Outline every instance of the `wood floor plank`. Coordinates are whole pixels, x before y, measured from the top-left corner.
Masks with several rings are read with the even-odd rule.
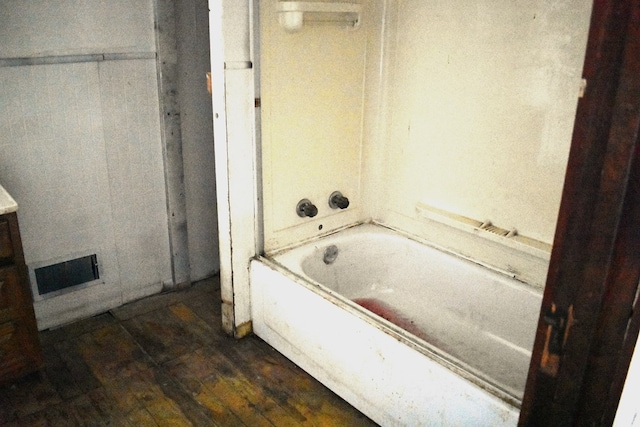
[[[72,381],[84,392],[88,392],[101,386],[100,382],[94,375],[91,369],[86,363],[77,345],[79,339],[75,338],[69,340],[65,340],[55,343],[54,347],[70,373]]]
[[[40,412],[33,413],[15,420],[8,425],[11,427],[49,427],[50,425],[45,415],[45,411],[38,411]]]
[[[296,427],[302,425],[305,420],[297,413],[289,412],[273,399],[269,395],[268,391],[256,384],[249,382],[244,376],[239,375],[233,378],[225,378],[224,380],[228,382],[233,389],[235,390],[249,402],[252,408],[268,420],[275,426],[290,427]]]
[[[66,424],[66,426],[74,425],[77,426],[93,426],[97,427],[106,425],[106,422],[93,404],[88,395],[83,395],[73,399],[64,406],[69,413],[72,422]],[[65,423],[59,423],[60,427],[65,426]]]
[[[190,388],[192,392],[198,392],[202,390],[204,383],[218,380],[227,382],[222,389],[227,390],[228,386],[238,398],[247,402],[252,409],[260,414],[275,425],[290,426],[299,426],[304,424],[305,418],[296,411],[287,410],[280,405],[261,384],[252,381],[241,372],[227,359],[216,352],[203,349],[166,365],[168,372]]]
[[[186,354],[212,342],[214,332],[202,321],[194,323],[187,323],[180,320],[167,306],[155,311],[147,313],[124,322],[126,328],[143,348],[158,364],[162,364]]]
[[[125,321],[157,310],[163,308],[180,301],[185,297],[185,292],[165,292],[167,293],[162,293],[138,300],[110,310],[111,315],[118,320]]]
[[[163,397],[147,403],[146,408],[147,410],[157,424],[161,426],[192,427],[193,425],[181,410],[177,404],[170,399]]]
[[[195,395],[201,392],[203,379],[208,377],[215,372],[215,367],[212,361],[202,354],[202,349],[192,353],[186,354],[163,365],[163,367],[169,376],[182,385],[183,388],[188,392]]]
[[[52,329],[41,332],[39,337],[42,346],[52,345],[59,342],[71,339],[100,328],[117,323],[117,321],[110,313],[104,313],[69,324],[62,327]]]
[[[212,377],[204,382],[204,388],[215,396],[239,418],[245,425],[253,427],[273,427],[273,424],[260,413],[254,409],[253,405],[240,393],[232,387],[232,385],[220,377]]]
[[[212,412],[205,407],[199,404],[193,398],[193,394],[183,387],[183,385],[170,376],[163,367],[159,367],[153,370],[155,380],[160,387],[165,397],[175,403],[186,417],[194,426],[201,427],[216,427]]]
[[[45,365],[44,371],[54,387],[63,400],[68,400],[78,396],[85,392],[74,379],[67,365],[61,357],[56,349],[52,344],[43,348],[43,350]]]
[[[45,376],[36,373],[28,376],[15,383],[7,393],[8,398],[15,410],[17,418],[24,418],[25,416],[37,413],[50,406],[57,405],[63,401],[53,386]]]
[[[77,339],[76,345],[84,361],[90,368],[95,377],[99,379],[101,384],[106,384],[118,378],[134,375],[138,372],[150,369],[154,364],[153,360],[143,351],[133,337],[121,325],[117,324],[98,329],[88,334],[83,335]]]
[[[259,384],[273,396],[283,407],[291,412],[297,412],[306,419],[305,425],[325,425],[335,420],[338,425],[363,426],[375,426],[375,423],[359,412],[355,410],[332,391],[321,385],[282,355],[269,349],[259,339],[252,337],[243,342],[243,348],[235,347],[229,347],[225,353],[226,357],[233,361],[234,365],[246,371],[252,382]]]
[[[216,395],[215,391],[210,390],[203,386],[199,392],[195,395],[195,399],[212,413],[212,418],[219,426],[230,427],[249,427],[238,418],[234,412],[221,401],[220,397]]]
[[[305,420],[296,411],[288,411],[279,404],[260,383],[251,380],[235,367],[233,363],[215,351],[202,350],[180,362],[181,373],[177,372],[178,363],[166,368],[175,375],[179,375],[181,379],[194,387],[202,387],[203,382],[210,381],[215,378],[224,381],[233,389],[234,393],[246,400],[254,410],[260,413],[275,425],[298,426]]]
[[[156,381],[153,372],[150,370],[143,370],[145,371],[140,371],[128,377],[120,379],[120,383],[123,387],[123,392],[138,401],[137,406],[145,406],[150,402],[163,398],[164,394],[160,386]]]
[[[189,307],[196,315],[202,319],[217,333],[221,333],[221,302],[219,296],[219,277],[205,283],[196,284],[193,292],[183,299],[183,303]]]
[[[221,331],[213,328],[199,316],[194,313],[188,306],[181,302],[180,303],[174,304],[168,307],[172,314],[173,314],[181,320],[190,333],[202,347],[210,345],[214,345],[220,341]]]
[[[16,408],[11,402],[7,393],[11,393],[11,387],[2,387],[0,390],[0,426],[8,425],[11,422],[17,419]]]
[[[90,391],[87,395],[99,414],[100,418],[104,421],[106,425],[117,426],[121,426],[125,427],[131,425],[127,420],[127,415],[129,411],[123,409],[115,395],[109,392],[107,388],[103,387]],[[137,408],[137,406],[130,406],[129,408]]]
[[[246,421],[237,413],[236,408],[229,408],[224,396],[218,396],[220,389],[213,388],[204,386],[208,382],[214,382],[225,374],[230,376],[233,375],[233,370],[228,368],[228,365],[220,365],[215,358],[208,357],[201,349],[193,353],[185,355],[166,364],[164,367],[169,375],[182,385],[190,393],[197,396],[198,401],[212,412],[212,417],[222,425],[247,425],[242,421]]]
[[[305,425],[306,417],[288,403],[287,399],[281,399],[281,395],[274,394],[273,390],[269,388],[266,379],[252,366],[235,363],[241,358],[226,357],[221,352],[210,349],[204,349],[206,359],[214,363],[216,374],[228,382],[258,410],[267,418],[278,425]],[[231,354],[238,355],[240,352]]]
[[[131,425],[138,427],[163,427],[159,426],[149,412],[144,408],[138,409],[132,412],[128,415],[127,419]]]
[[[114,408],[114,412],[127,415],[128,414],[137,411],[145,406],[139,402],[137,397],[131,390],[127,380],[122,380],[105,385],[103,389],[109,403]]]

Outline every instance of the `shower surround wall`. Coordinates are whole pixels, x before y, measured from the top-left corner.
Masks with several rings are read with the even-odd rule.
[[[212,183],[201,190],[193,190],[201,181],[197,176],[209,152],[212,171],[211,130],[194,130],[195,114],[191,114],[184,128],[192,143],[184,156],[198,156],[201,162],[191,165],[186,178],[182,169],[165,178],[165,155],[163,141],[171,141],[171,150],[175,151],[176,139],[167,134],[163,139],[156,55],[163,55],[156,43],[155,15],[160,3],[160,26],[176,25],[172,2],[147,0],[132,2],[123,0],[104,2],[92,0],[52,2],[7,0],[0,7],[0,180],[18,201],[26,261],[30,269],[96,253],[100,270],[100,282],[44,299],[35,292],[35,309],[40,330],[106,310],[131,300],[169,288],[189,277],[189,253],[186,249],[188,219],[196,223],[199,216],[210,215],[213,221],[203,221],[210,226],[215,220],[215,197]],[[196,226],[188,244],[197,254],[193,261],[196,279],[217,270],[215,227],[211,226],[206,233]],[[185,211],[184,179],[193,204],[176,228],[184,244],[182,271],[173,272],[169,235],[176,208]],[[182,36],[179,52],[183,52],[182,76],[187,76],[194,36],[189,33]],[[193,27],[189,17],[196,2],[185,1],[181,3],[179,25]],[[170,194],[176,202],[167,207],[167,182],[178,180],[184,191]],[[207,99],[203,72],[198,76],[206,103]],[[197,95],[186,93],[183,99],[193,104]],[[176,62],[174,46],[173,56],[165,60]],[[200,253],[212,249],[208,258]]]
[[[350,30],[334,25],[305,26],[299,33],[288,33],[279,25],[276,10],[277,0],[260,2],[260,41],[262,144],[265,249],[286,246],[322,232],[326,232],[357,221],[364,216],[360,195],[360,187],[363,119],[368,52],[371,48],[370,34],[376,30],[375,20],[370,18],[377,3],[372,1],[364,14],[367,18],[360,29]],[[295,207],[301,199],[309,199],[318,209],[318,215],[312,219],[298,217]],[[328,205],[329,195],[338,190],[351,201],[349,208],[343,211],[331,209]]]
[[[276,1],[261,2],[262,131],[265,245],[268,252],[346,225],[371,219],[492,265],[530,283],[543,285],[560,198],[577,100],[591,6],[588,0],[496,3],[488,0],[474,3],[407,0],[363,2],[362,27],[354,30],[328,25],[305,25],[299,33],[288,33],[277,23]],[[499,239],[486,239],[424,218],[422,205],[479,221],[489,220],[498,227],[517,230],[520,235],[504,246]],[[333,190],[340,190],[354,202],[344,213],[327,208],[326,199]],[[306,197],[315,202],[321,212],[311,220],[295,216],[296,201]]]
[[[391,66],[389,73],[388,132],[385,139],[385,162],[378,174],[377,188],[382,189],[374,218],[500,268],[527,282],[543,285],[557,217],[578,97],[592,2],[586,0],[526,2],[440,2],[398,1],[394,36],[390,42]],[[509,230],[515,228],[519,235],[529,238],[503,239],[505,245],[454,230],[423,219],[417,209],[422,204],[479,221],[489,220],[498,227]]]

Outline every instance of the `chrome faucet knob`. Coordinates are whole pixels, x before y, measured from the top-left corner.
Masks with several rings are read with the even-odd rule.
[[[318,211],[317,207],[308,199],[303,199],[298,202],[296,209],[296,213],[301,217],[314,217],[317,215]]]
[[[349,206],[349,202],[348,198],[343,196],[340,191],[335,191],[330,195],[329,200],[329,206],[333,209],[345,209]]]

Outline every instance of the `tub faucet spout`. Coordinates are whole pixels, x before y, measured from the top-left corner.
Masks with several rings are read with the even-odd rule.
[[[331,245],[326,248],[323,255],[323,262],[327,265],[332,264],[337,258],[339,250],[337,246],[335,245]]]

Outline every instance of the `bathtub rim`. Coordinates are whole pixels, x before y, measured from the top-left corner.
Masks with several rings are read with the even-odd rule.
[[[301,247],[330,237],[341,232],[347,231],[365,225],[369,225],[374,227],[378,227],[391,233],[444,253],[467,261],[478,265],[517,282],[525,289],[530,292],[538,294],[541,296],[544,290],[544,285],[540,285],[522,280],[516,273],[476,259],[458,252],[448,247],[440,245],[422,237],[418,236],[399,228],[371,219],[349,224],[342,227],[325,232],[314,237],[272,250],[259,255],[255,258],[273,259],[290,251]]]
[[[459,376],[515,408],[520,410],[522,402],[521,398],[498,386],[489,380],[487,376],[422,339],[417,337],[398,326],[381,317],[334,291],[319,283],[292,271],[269,256],[262,255],[253,258],[266,265],[301,286],[317,294],[331,303],[366,322],[372,326],[427,357]]]

